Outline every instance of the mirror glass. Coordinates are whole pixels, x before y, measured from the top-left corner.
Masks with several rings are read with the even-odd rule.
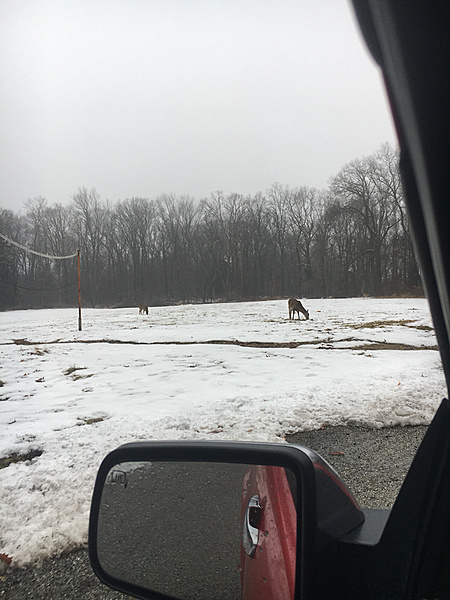
[[[294,597],[296,548],[296,526],[297,520],[294,476],[282,467],[220,463],[151,461],[119,463],[109,471],[104,485],[98,520],[97,549],[100,564],[106,573],[124,582],[181,599],[222,600],[261,598],[261,594],[276,600],[288,600]]]

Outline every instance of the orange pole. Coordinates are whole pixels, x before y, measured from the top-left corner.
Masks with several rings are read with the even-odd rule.
[[[82,329],[81,307],[81,289],[80,268],[80,251],[78,248],[77,254],[78,276],[78,301],[79,309],[78,326],[78,330],[81,331]]]

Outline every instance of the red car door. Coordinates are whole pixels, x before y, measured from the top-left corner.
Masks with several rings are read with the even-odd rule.
[[[242,498],[242,516],[241,572],[242,596],[244,600],[290,600],[294,599],[295,582],[297,514],[285,469],[281,467],[255,465],[249,468],[243,481]]]

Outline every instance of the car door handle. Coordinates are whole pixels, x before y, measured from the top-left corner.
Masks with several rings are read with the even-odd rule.
[[[255,551],[258,543],[259,533],[259,528],[262,517],[262,508],[260,504],[258,495],[255,495],[250,498],[245,511],[242,530],[242,542],[244,550],[249,557],[253,557]]]

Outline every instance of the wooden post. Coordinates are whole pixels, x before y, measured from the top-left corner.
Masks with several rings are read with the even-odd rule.
[[[78,326],[78,330],[81,331],[82,329],[81,307],[81,289],[80,268],[80,251],[78,248],[77,254],[78,276],[78,301],[79,309]]]

